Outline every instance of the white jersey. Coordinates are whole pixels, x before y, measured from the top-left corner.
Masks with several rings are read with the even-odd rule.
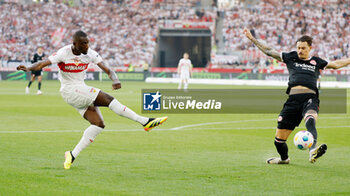
[[[192,64],[190,59],[185,59],[183,58],[180,60],[178,65],[181,73],[189,73],[192,67]]]
[[[57,64],[59,68],[59,79],[61,83],[61,90],[67,85],[78,85],[85,84],[84,80],[87,68],[90,63],[96,64],[103,61],[100,55],[95,51],[89,48],[86,55],[83,54],[79,55],[74,55],[72,51],[72,45],[67,45],[60,49],[55,53],[48,57],[52,64]]]

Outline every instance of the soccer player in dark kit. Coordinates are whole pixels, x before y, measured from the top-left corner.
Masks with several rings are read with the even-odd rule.
[[[38,78],[38,89],[37,94],[40,95],[42,94],[41,90],[42,74],[42,69],[39,70],[31,72],[31,79],[28,84],[25,90],[26,94],[29,94],[29,89],[32,83],[33,81],[34,83],[35,78]],[[45,52],[44,54],[43,49],[42,47],[38,47],[37,51],[34,55],[31,62],[33,64],[39,61],[43,60],[44,56],[45,58]]]
[[[300,123],[302,119],[304,119],[306,128],[314,136],[314,143],[309,150],[309,160],[312,164],[319,158],[326,153],[327,145],[323,144],[316,146],[317,140],[316,122],[318,115],[319,102],[317,84],[320,69],[338,69],[350,65],[350,59],[345,59],[328,62],[318,57],[314,56],[310,57],[310,52],[312,48],[312,37],[304,35],[296,41],[297,51],[279,53],[272,48],[260,42],[252,36],[251,32],[246,27],[243,32],[248,39],[252,42],[265,54],[274,58],[279,61],[284,62],[287,66],[289,74],[289,79],[287,93],[289,96],[283,107],[278,118],[278,124],[274,143],[278,152],[280,157],[269,158],[266,162],[269,164],[287,164],[291,161],[288,155],[288,148],[286,141],[291,133]]]

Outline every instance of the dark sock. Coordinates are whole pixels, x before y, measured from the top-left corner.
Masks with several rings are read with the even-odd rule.
[[[28,88],[30,88],[30,87],[32,83],[32,82],[31,80],[28,84]]]
[[[282,160],[284,160],[288,159],[288,147],[286,143],[286,140],[280,139],[276,137],[275,136],[275,140],[274,143],[278,152],[280,155]]]
[[[41,88],[41,82],[39,82],[38,85],[38,90],[42,89]]]
[[[75,158],[72,153],[72,151],[70,151],[70,153],[72,157],[72,164],[74,162]]]
[[[310,149],[311,150],[316,147],[317,139],[317,132],[315,124],[316,122],[313,116],[309,115],[311,116],[307,116],[305,120],[305,125],[308,131],[312,134],[314,138],[314,142]]]

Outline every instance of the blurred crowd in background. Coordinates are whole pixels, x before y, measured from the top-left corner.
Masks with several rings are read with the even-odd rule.
[[[313,48],[312,55],[319,56],[323,58],[332,60],[346,57],[350,57],[350,1],[346,0],[313,0],[303,1],[285,0],[281,1],[265,0],[256,5],[245,9],[241,7],[235,7],[225,12],[225,19],[223,31],[225,52],[240,51],[244,51],[244,64],[258,64],[262,65],[270,63],[265,62],[265,56],[257,52],[258,49],[242,34],[242,29],[246,27],[251,30],[252,34],[263,42],[279,51],[289,51],[296,50],[296,40],[304,34],[309,35],[313,37]],[[240,62],[230,62],[234,64],[240,64]]]
[[[72,6],[72,1],[59,0],[54,2],[46,1],[25,5],[12,1],[0,1],[0,61],[29,61],[37,47],[43,47],[47,55],[66,45],[72,43],[71,37],[74,32],[78,30],[86,31],[90,38],[90,47],[97,51],[110,66],[121,66],[131,64],[139,65],[151,64],[156,48],[159,23],[163,20],[215,21],[217,9],[209,10],[199,9],[200,0],[103,0],[99,1],[91,0],[82,0],[80,6]],[[264,0],[256,5],[250,6],[238,5],[228,9],[218,10],[224,14],[222,33],[224,41],[223,50],[225,54],[236,54],[240,52],[243,57],[238,61],[221,63],[230,66],[242,66],[267,65],[271,64],[262,54],[258,52],[256,47],[243,36],[242,31],[244,27],[249,28],[256,37],[279,51],[288,51],[295,50],[295,41],[303,34],[311,35],[314,39],[313,50],[314,55],[333,60],[345,57],[350,57],[350,0],[314,0],[302,1],[284,0],[280,1],[274,0]]]
[[[200,21],[209,19],[208,15],[205,11],[193,9],[199,0],[173,0],[137,1],[126,1],[130,3],[127,3],[121,0],[107,1],[83,0],[82,5],[72,7],[68,2],[62,1],[35,3],[29,5],[25,5],[17,3],[4,3],[0,5],[0,58],[3,60],[28,60],[39,46],[43,47],[46,54],[50,54],[65,45],[72,43],[71,37],[75,31],[80,30],[87,32],[90,38],[90,47],[99,52],[102,57],[112,66],[118,66],[126,64],[138,64],[151,63],[153,56],[157,39],[158,27],[158,21],[164,19],[172,20],[174,19]],[[56,31],[55,39],[57,40],[53,40],[53,35]]]

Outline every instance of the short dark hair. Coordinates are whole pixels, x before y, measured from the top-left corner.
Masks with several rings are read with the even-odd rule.
[[[74,39],[82,37],[87,37],[87,34],[84,32],[80,30],[76,32],[75,32],[73,36],[73,40]]]
[[[307,35],[303,35],[303,36],[299,38],[296,42],[307,42],[309,46],[313,46],[312,45],[313,38]]]

